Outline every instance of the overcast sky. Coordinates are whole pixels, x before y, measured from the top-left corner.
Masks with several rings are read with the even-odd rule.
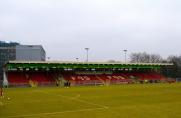
[[[74,61],[77,56],[81,62],[86,60],[86,51],[84,50],[85,46],[90,48],[89,55],[89,61],[104,61],[112,59],[117,60],[124,60],[124,55],[123,50],[128,49],[128,55],[133,52],[144,52],[160,54],[161,56],[166,57],[169,55],[181,55],[181,0],[0,0],[0,40],[20,42],[22,44],[32,44],[36,45],[39,44],[43,45],[48,57],[51,57],[51,60],[63,60]]]

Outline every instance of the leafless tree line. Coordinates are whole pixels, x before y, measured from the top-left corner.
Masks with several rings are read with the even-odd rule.
[[[149,54],[145,52],[142,53],[132,53],[130,56],[130,62],[133,63],[173,63],[172,69],[168,70],[170,71],[165,73],[169,74],[167,75],[174,78],[181,78],[181,55],[179,56],[168,56],[168,58],[164,59],[163,57],[158,54]]]
[[[141,53],[143,52],[138,52],[140,53],[132,53],[130,56],[130,62],[133,63],[159,63],[163,62],[163,61],[162,57],[158,54],[149,54],[145,52]]]

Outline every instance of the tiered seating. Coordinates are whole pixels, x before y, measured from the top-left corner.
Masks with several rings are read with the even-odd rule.
[[[125,83],[129,83],[131,82],[130,79],[129,79],[125,77],[121,75],[123,74],[105,74],[89,75],[73,74],[65,74],[67,75],[63,75],[64,79],[71,82],[72,84],[77,85],[94,85],[109,84],[116,84]]]
[[[67,75],[63,75],[64,79],[71,82],[71,84],[76,85],[94,85],[97,84],[95,85],[100,84],[98,85],[102,84],[104,84],[94,75],[88,75],[74,74],[65,74]]]
[[[26,77],[24,73],[20,72],[9,72],[8,75],[8,80],[9,86],[28,86],[29,85],[29,81]]]
[[[55,80],[52,75],[51,77],[49,72],[48,76],[47,74],[43,72],[28,72],[30,73],[26,72],[28,73],[22,72],[9,72],[8,75],[8,80],[9,86],[33,86],[42,85],[40,86],[44,85],[42,86],[47,85],[55,85]]]
[[[131,79],[134,79],[138,81],[147,81],[145,80],[150,81],[158,81],[167,80],[165,79],[167,78],[162,75],[158,73],[154,72],[131,72],[133,73],[129,73],[125,74]]]
[[[150,77],[151,75],[153,79],[154,78],[157,80],[164,80],[168,79],[164,76],[158,73],[150,73]]]
[[[38,85],[44,86],[45,85],[51,85],[51,84],[55,85],[55,79],[50,76],[51,75],[46,75],[46,73],[42,72],[34,72],[33,74],[32,72],[29,79],[31,80],[31,84],[33,82],[37,84]]]
[[[97,77],[98,77],[104,81],[106,82],[104,83],[115,84],[126,83],[130,83],[131,82],[130,79],[129,79],[123,74],[105,74],[101,75],[97,75]]]
[[[167,78],[158,73],[154,72],[136,72],[130,71],[132,72],[128,72],[110,73],[103,73],[105,72],[99,73],[88,73],[90,74],[84,73],[77,73],[77,74],[73,72],[60,73],[56,72],[52,73],[53,72],[8,72],[8,81],[10,86],[40,86],[53,85],[57,85],[57,86],[64,82],[63,79],[66,81],[71,83],[71,85],[96,85],[119,84],[127,83],[144,82],[158,82],[164,80],[165,80],[166,82]]]
[[[162,80],[166,80],[166,78],[160,74],[155,72],[122,72],[122,73],[104,74],[91,74],[93,75],[87,74],[63,74],[64,79],[71,82],[72,84],[77,85],[92,85],[96,84],[96,81],[99,84],[118,84],[129,83],[142,82],[146,81],[151,82],[157,82]]]

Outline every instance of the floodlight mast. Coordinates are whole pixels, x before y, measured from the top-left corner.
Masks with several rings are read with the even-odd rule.
[[[88,54],[89,48],[85,48],[86,52],[86,56],[87,56],[86,62],[90,61],[88,59]]]
[[[127,50],[125,50],[127,49],[123,50],[125,55],[125,63],[127,63]]]
[[[77,56],[76,61],[79,62],[79,58]]]

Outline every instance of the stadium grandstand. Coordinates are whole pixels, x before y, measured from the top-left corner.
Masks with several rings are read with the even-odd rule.
[[[169,68],[173,66],[173,64],[167,63],[107,63],[99,62],[101,63],[95,62],[67,62],[45,61],[47,62],[39,61],[9,61],[4,67],[4,82],[3,82],[5,86],[14,87],[25,87],[48,86],[69,86],[92,85],[105,85],[118,84],[141,83],[152,83],[167,82],[169,79],[166,74],[163,74],[163,72],[167,72]]]

